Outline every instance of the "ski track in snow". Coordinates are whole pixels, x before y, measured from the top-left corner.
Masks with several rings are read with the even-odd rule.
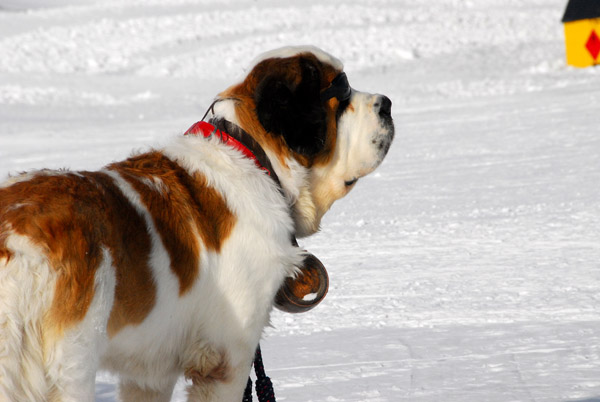
[[[344,60],[353,87],[384,93],[392,99],[398,136],[385,163],[371,176],[360,181],[350,196],[334,205],[319,234],[301,242],[325,263],[332,279],[329,295],[318,308],[301,316],[275,312],[262,344],[267,372],[274,381],[278,401],[566,401],[600,401],[600,79],[599,69],[578,70],[565,67],[561,20],[565,0],[401,0],[302,2],[234,0],[107,1],[75,0],[0,0],[0,176],[40,167],[93,169],[180,134],[201,116],[215,94],[241,77],[244,67],[260,52],[283,45],[308,43],[320,46]],[[116,377],[102,371],[97,376],[96,401],[116,401]],[[177,386],[172,401],[185,401],[183,380]]]

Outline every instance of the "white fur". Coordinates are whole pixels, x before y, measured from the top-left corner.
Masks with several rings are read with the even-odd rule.
[[[48,391],[48,386],[45,376],[45,362],[43,356],[43,341],[39,330],[43,314],[51,303],[54,291],[55,276],[42,250],[31,243],[28,238],[14,234],[7,236],[6,247],[14,254],[10,261],[0,260],[0,322],[0,401],[43,401]],[[10,227],[2,229],[10,234]]]
[[[393,137],[389,127],[384,126],[378,114],[379,109],[376,104],[380,95],[366,93],[353,90],[349,106],[341,116],[338,122],[338,134],[333,161],[322,168],[316,169],[313,174],[327,176],[330,182],[329,188],[342,188],[343,182],[363,177],[376,169],[383,160],[385,153],[379,152],[379,143],[391,142]]]

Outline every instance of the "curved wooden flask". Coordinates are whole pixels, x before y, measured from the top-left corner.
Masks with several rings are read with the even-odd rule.
[[[292,313],[301,313],[309,311],[320,303],[324,298],[328,292],[329,280],[327,272],[324,266],[318,258],[311,254],[307,253],[303,265],[300,269],[300,272],[296,278],[287,278],[283,285],[279,290],[275,299],[275,306],[282,311]]]

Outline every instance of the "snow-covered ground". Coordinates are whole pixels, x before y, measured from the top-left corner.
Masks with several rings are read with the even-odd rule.
[[[278,401],[458,401],[600,401],[600,69],[576,70],[565,66],[561,18],[567,0],[298,0],[291,2],[271,0],[0,0],[0,175],[41,167],[97,168],[141,148],[162,143],[199,120],[214,95],[240,77],[246,64],[262,51],[288,44],[313,43],[342,58],[353,87],[386,94],[392,99],[398,137],[379,171],[359,183],[349,197],[337,203],[324,221],[322,233],[302,242],[329,267],[331,291],[321,306],[302,316],[276,312],[262,344],[268,374],[274,379]],[[107,373],[98,373],[97,401],[115,401],[115,379]],[[184,401],[183,382],[178,384],[173,401]]]

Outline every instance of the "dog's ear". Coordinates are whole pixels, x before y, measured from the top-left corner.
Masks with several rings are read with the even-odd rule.
[[[319,153],[324,147],[326,140],[326,113],[320,97],[321,83],[321,73],[314,61],[301,57],[300,64],[302,77],[300,83],[296,85],[284,77],[275,75],[265,77],[258,86],[255,96],[256,110],[259,121],[266,130],[274,134],[283,136],[287,144],[293,151],[310,157]]]

